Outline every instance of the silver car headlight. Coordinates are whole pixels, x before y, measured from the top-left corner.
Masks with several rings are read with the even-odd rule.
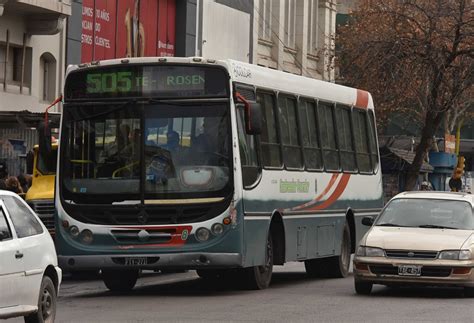
[[[459,255],[459,260],[470,260],[474,258],[473,255],[470,250],[460,250]]]
[[[356,254],[357,256],[372,257],[385,257],[385,253],[383,249],[379,248],[362,246],[359,246]]]
[[[470,251],[468,250],[445,250],[440,252],[438,257],[439,259],[450,260],[468,260],[472,259],[472,255]]]

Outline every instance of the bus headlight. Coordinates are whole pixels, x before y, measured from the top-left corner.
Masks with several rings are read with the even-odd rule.
[[[208,240],[210,236],[210,231],[206,228],[202,228],[204,227],[197,229],[196,233],[195,234],[197,240],[203,242]]]
[[[70,227],[69,230],[70,235],[74,238],[77,238],[79,236],[80,232],[78,227],[73,225],[73,226]]]
[[[216,223],[212,225],[211,230],[214,235],[221,235],[224,231],[224,225],[220,223]]]
[[[93,235],[92,231],[86,229],[81,232],[81,240],[84,244],[88,244],[92,243],[93,239]]]

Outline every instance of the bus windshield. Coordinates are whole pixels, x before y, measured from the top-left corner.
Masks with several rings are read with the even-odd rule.
[[[135,203],[155,199],[168,199],[213,197],[223,197],[231,191],[231,145],[229,108],[227,103],[137,103],[132,101],[112,104],[108,103],[93,105],[80,104],[65,106],[63,120],[62,151],[62,197],[70,203],[91,203],[95,204],[112,203]]]

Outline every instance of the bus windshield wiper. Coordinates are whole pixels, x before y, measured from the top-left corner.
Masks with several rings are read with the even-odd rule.
[[[410,227],[408,226],[402,225],[391,223],[379,223],[381,224],[376,224],[376,226],[380,226],[393,227]]]
[[[422,228],[431,228],[448,229],[452,229],[457,230],[458,228],[446,226],[438,225],[425,224],[427,225],[421,225],[417,227]]]

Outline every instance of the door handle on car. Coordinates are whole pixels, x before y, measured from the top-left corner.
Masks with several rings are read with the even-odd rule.
[[[18,259],[19,259],[23,257],[23,253],[22,253],[18,251],[17,251],[15,255],[15,258]]]

